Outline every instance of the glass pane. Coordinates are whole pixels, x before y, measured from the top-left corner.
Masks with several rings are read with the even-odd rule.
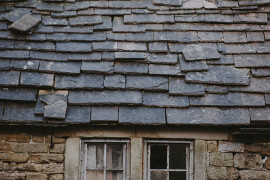
[[[123,167],[123,145],[121,144],[108,144],[107,147],[107,168],[114,169],[122,169]]]
[[[88,144],[87,151],[87,163],[86,168],[89,169],[96,169],[96,145],[92,145]]]
[[[96,147],[96,168],[99,169],[104,169],[104,144],[97,144]]]
[[[168,172],[164,171],[151,171],[150,178],[152,180],[168,180]]]
[[[169,180],[186,180],[186,172],[169,172]]]
[[[123,172],[121,171],[107,171],[106,178],[106,180],[123,180]]]
[[[186,144],[172,144],[171,146],[170,144],[169,161],[169,169],[186,169]]]
[[[150,169],[167,169],[167,146],[165,145],[151,145],[150,160]]]
[[[87,170],[86,173],[86,180],[103,180],[104,178],[104,171],[102,170]]]

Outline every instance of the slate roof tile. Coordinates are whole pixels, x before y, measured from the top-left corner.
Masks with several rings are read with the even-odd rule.
[[[0,60],[0,70],[9,70],[10,68],[10,60],[5,59],[1,59],[3,60]]]
[[[235,67],[266,67],[270,67],[270,60],[269,62],[270,55],[268,54],[252,54],[250,55],[234,55],[233,58],[234,56]]]
[[[178,56],[175,54],[149,54],[147,58],[147,59],[150,63],[159,64],[176,64],[178,60]]]
[[[179,59],[182,73],[183,72],[187,72],[198,71],[204,71],[208,70],[208,66],[205,60],[201,61],[186,61],[182,55],[179,55]]]
[[[60,53],[50,52],[33,51],[32,52],[31,50],[30,57],[32,59],[46,60],[57,61],[67,61],[68,59],[68,58],[67,54]]]
[[[8,20],[8,21],[13,23],[17,21],[25,15],[28,14],[30,14],[31,9],[23,8],[18,8],[20,9],[15,9],[12,11],[8,13],[7,13],[4,15],[3,16],[4,19]]]
[[[118,9],[102,9],[96,8],[95,10],[95,14],[100,15],[126,15],[131,14],[131,10],[129,9],[120,9],[122,8]]]
[[[139,63],[129,62],[115,62],[114,67],[114,72],[118,73],[127,74],[144,74],[148,73],[148,64]]]
[[[124,89],[125,87],[125,83],[126,81],[125,76],[121,75],[106,75],[104,81],[104,87],[110,89]]]
[[[20,84],[23,85],[27,86],[44,87],[53,87],[54,74],[49,74],[34,72],[21,72]]]
[[[252,75],[256,77],[266,77],[270,76],[270,68],[265,68],[261,69],[251,69],[252,71]]]
[[[3,100],[19,101],[36,102],[37,89],[19,88],[0,88],[0,99]]]
[[[147,14],[141,15],[133,14],[131,15],[125,15],[124,18],[124,22],[127,23],[133,23],[137,24],[146,23],[175,23],[174,16],[170,15],[161,15],[151,14]]]
[[[205,93],[204,86],[199,84],[187,84],[184,79],[180,78],[170,78],[169,81],[169,94],[172,95],[177,95],[194,96],[203,96]]]
[[[86,43],[64,42],[59,42],[57,43],[56,44],[56,51],[63,52],[92,52],[92,45],[90,43]]]
[[[66,115],[67,106],[67,102],[63,100],[59,100],[52,104],[45,105],[44,108],[45,108],[44,113],[44,117],[50,119],[65,119]]]
[[[101,24],[102,22],[102,20],[101,16],[77,16],[79,17],[75,17],[69,18],[69,22],[71,26],[75,26],[90,25]]]
[[[42,23],[47,26],[64,26],[68,24],[67,20],[66,19],[52,18],[49,16],[47,17],[43,17],[42,19]]]
[[[229,89],[229,88],[225,86],[213,85],[206,85],[205,87],[205,91],[210,94],[224,94],[228,93]]]
[[[113,21],[113,32],[145,32],[145,27],[142,25],[136,25],[132,24],[128,25],[124,23],[124,21],[122,17],[115,17]]]
[[[269,107],[265,107],[263,108],[250,108],[250,111],[251,121],[256,122],[269,122],[270,120],[270,109]]]
[[[100,61],[102,62],[82,62],[82,64],[81,68],[82,72],[91,73],[95,72],[102,73],[112,73],[113,71],[114,62]]]
[[[81,123],[79,124],[84,123],[89,123],[90,121],[90,116],[91,108],[87,106],[68,106],[67,111],[66,117],[65,121],[68,123]]]
[[[147,58],[147,54],[142,52],[116,52],[115,55],[115,59],[122,60],[145,60]]]
[[[62,12],[64,10],[63,5],[62,3],[50,3],[39,1],[38,0],[37,6],[37,10],[46,11],[58,12]]]
[[[60,62],[56,62],[42,61],[40,62],[39,71],[53,73],[57,73],[74,74],[78,74],[80,73],[81,63],[79,62],[64,62],[66,63]]]
[[[149,67],[149,74],[160,75],[166,75],[179,76],[183,76],[186,75],[182,72],[181,71],[180,65],[179,64],[173,65],[164,65],[154,64],[150,64]]]
[[[20,72],[18,71],[0,71],[0,86],[15,86],[19,84],[20,74]]]
[[[91,122],[97,122],[95,121],[102,122],[118,122],[118,107],[116,106],[104,106],[100,107],[92,107],[91,112]]]
[[[69,4],[66,4],[64,7],[65,10],[70,11],[75,11],[89,8],[90,6],[90,2],[88,1],[84,1],[86,2],[77,2]]]
[[[0,58],[8,58],[21,59],[25,59],[29,58],[30,51],[29,53],[29,51],[19,50],[1,50],[0,53]]]
[[[251,77],[249,86],[239,87],[229,87],[230,91],[244,92],[248,92],[265,93],[270,93],[270,77],[266,77],[268,78],[252,78]]]

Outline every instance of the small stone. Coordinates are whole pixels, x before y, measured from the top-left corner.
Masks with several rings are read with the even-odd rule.
[[[187,61],[198,60],[204,60],[219,59],[220,57],[220,55],[218,51],[217,50],[217,46],[213,44],[203,44],[205,45],[199,44],[194,44],[190,45],[187,45],[183,50],[183,54],[185,58]]]
[[[253,143],[251,144],[246,144],[246,148],[244,149],[248,152],[255,153],[261,153],[262,155],[266,155],[270,156],[270,143]]]
[[[219,143],[218,150],[221,152],[244,152],[245,148],[245,144],[244,143],[232,142],[224,141],[220,141]]]
[[[23,162],[27,162],[29,158],[29,155],[26,153],[14,153],[10,155],[10,161],[13,162],[22,163]]]
[[[240,178],[244,180],[244,179],[248,179],[246,180],[250,179],[252,180],[252,179],[256,180],[254,179],[259,180],[263,180],[270,179],[270,175],[269,171],[265,171],[251,170],[242,170],[240,171],[239,172]]]
[[[26,173],[26,180],[36,180],[34,179],[38,180],[36,179],[41,180],[47,180],[48,177],[47,174],[35,173],[28,173],[30,172]]]
[[[223,167],[221,166],[226,166],[228,167],[233,166],[234,161],[233,160],[233,153],[226,153],[216,152],[212,152],[211,154],[210,152],[209,161],[211,166],[218,166]]]
[[[45,105],[44,116],[44,117],[49,118],[61,119],[65,119],[66,115],[67,106],[67,102],[62,100],[60,100],[52,104]]]
[[[63,174],[54,174],[50,175],[50,176],[49,180],[60,180],[64,179],[64,178]]]
[[[63,173],[64,171],[64,169],[63,164],[54,164],[50,163],[52,164],[47,164],[43,166],[43,173],[50,174]]]
[[[259,154],[240,153],[236,153],[234,157],[234,167],[240,168],[243,169],[249,169],[253,168],[257,169],[261,169],[263,164],[261,155]]]
[[[217,151],[217,141],[207,141],[207,151],[209,152],[213,152]]]
[[[60,163],[58,162],[63,162],[64,160],[64,156],[61,154],[49,154],[42,153],[38,154],[31,154],[30,157],[30,162],[38,164],[45,163],[56,162]]]

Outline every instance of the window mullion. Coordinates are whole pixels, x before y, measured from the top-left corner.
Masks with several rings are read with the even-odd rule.
[[[170,150],[170,146],[168,144],[167,146],[167,170],[169,170],[169,162],[170,164],[169,160],[169,156],[170,152],[169,154]],[[167,176],[168,180],[169,180],[169,171],[168,173],[168,178]]]
[[[106,174],[107,162],[106,164],[107,160],[107,145],[108,144],[104,143],[104,161],[103,159],[104,165],[104,180],[106,180]]]

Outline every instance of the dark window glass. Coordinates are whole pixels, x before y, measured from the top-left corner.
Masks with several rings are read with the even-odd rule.
[[[170,145],[169,158],[169,169],[186,169],[186,144],[172,144]]]
[[[168,180],[168,172],[164,171],[152,171],[151,174],[151,178],[149,179],[154,180]]]
[[[169,172],[169,180],[186,180],[186,172]]]
[[[153,169],[167,169],[167,146],[165,145],[151,145],[150,164],[150,168]]]

